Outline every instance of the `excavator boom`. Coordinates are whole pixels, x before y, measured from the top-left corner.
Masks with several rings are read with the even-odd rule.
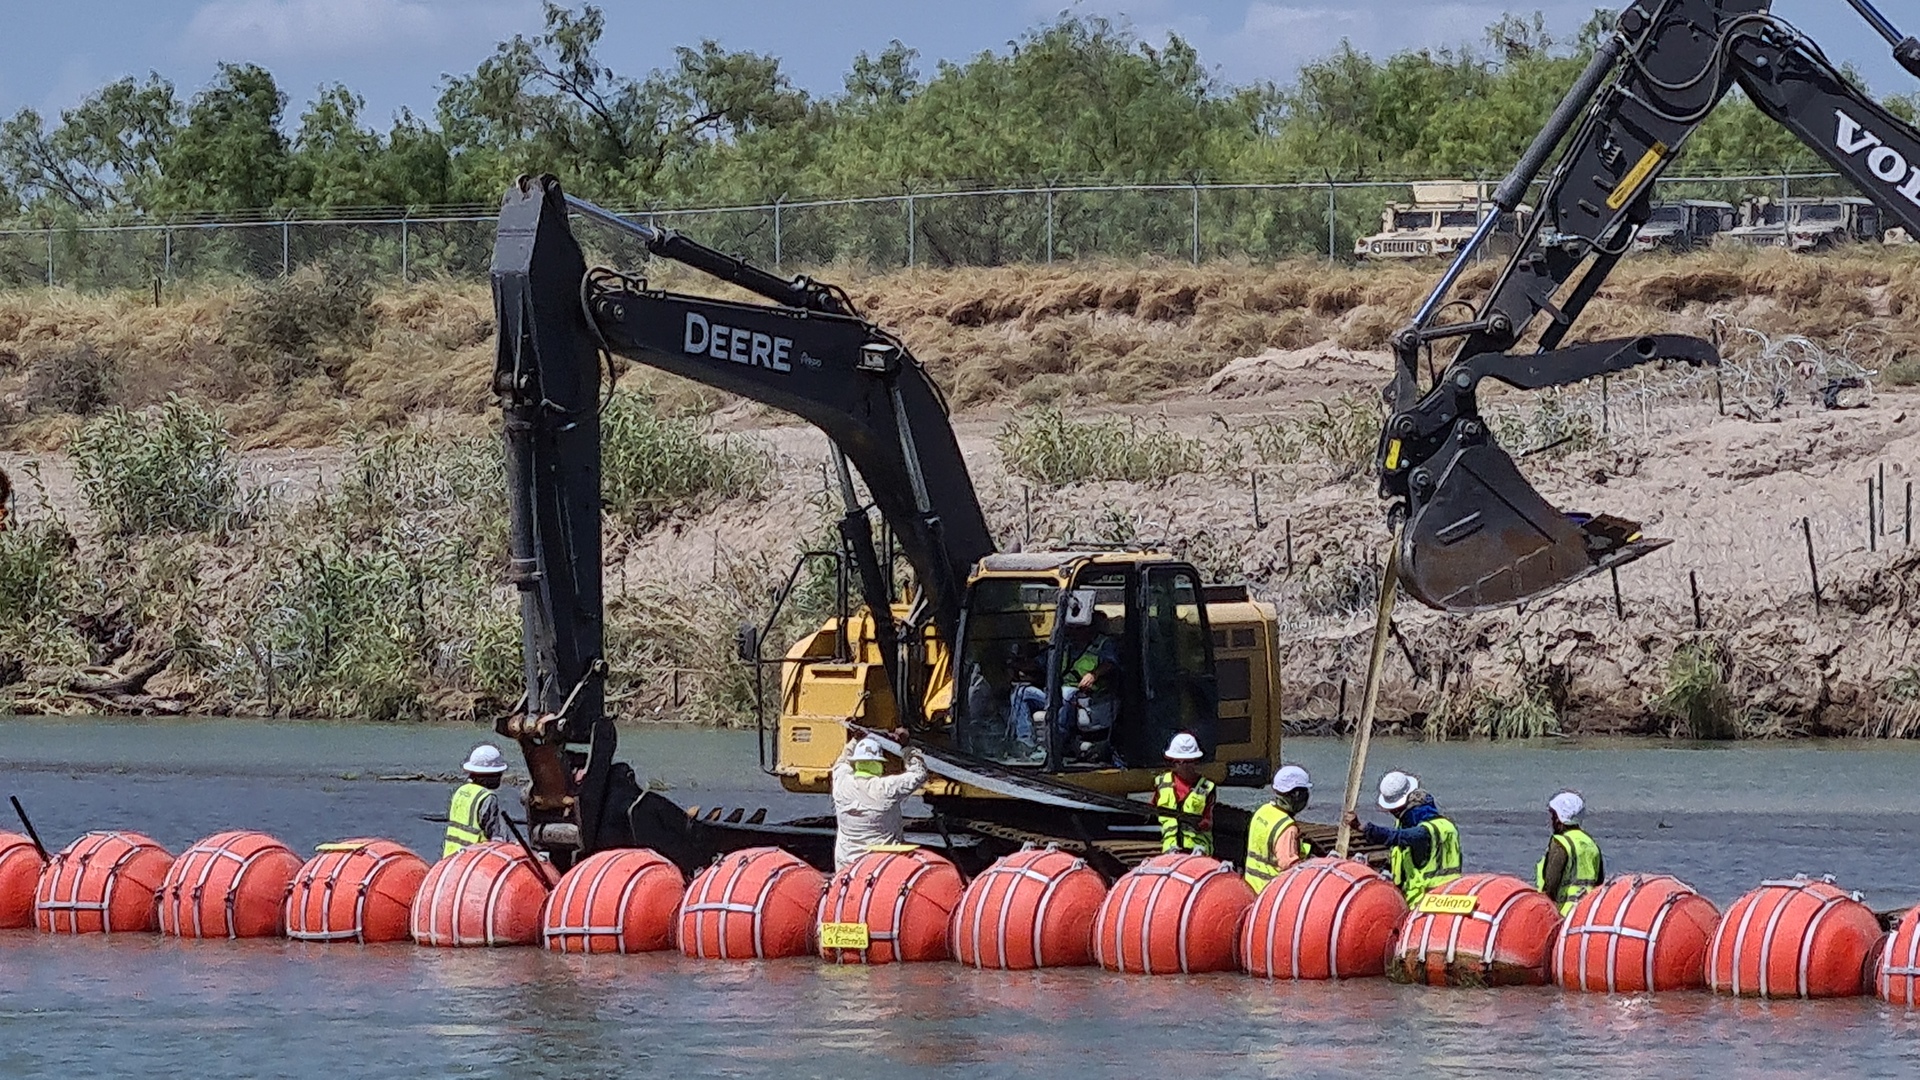
[[[1566,345],[1567,336],[1650,214],[1653,187],[1692,134],[1735,86],[1913,230],[1920,230],[1920,134],[1861,92],[1803,34],[1770,13],[1771,0],[1642,0],[1627,9],[1521,160],[1496,191],[1488,217],[1408,325],[1392,338],[1397,372],[1386,393],[1392,412],[1383,430],[1377,460],[1382,495],[1405,520],[1402,581],[1413,596],[1442,611],[1469,612],[1522,603],[1665,546],[1620,517],[1556,510],[1524,477],[1481,416],[1477,390],[1487,377],[1527,391],[1567,385],[1657,361],[1718,364],[1718,350],[1700,338],[1658,335]],[[1538,201],[1539,211],[1490,292],[1465,320],[1441,324],[1435,320],[1500,214],[1512,211],[1557,152],[1559,157]],[[1902,35],[1866,0],[1849,0],[1891,44],[1902,67],[1920,76],[1920,41]],[[1439,345],[1452,345],[1452,359],[1430,384],[1421,379],[1423,363]]]

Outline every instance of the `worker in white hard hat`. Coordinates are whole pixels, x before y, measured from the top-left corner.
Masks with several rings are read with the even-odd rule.
[[[1190,733],[1182,732],[1173,737],[1165,753],[1170,769],[1155,778],[1155,806],[1165,810],[1176,811],[1193,821],[1170,815],[1159,816],[1163,842],[1163,852],[1190,851],[1211,855],[1215,849],[1212,829],[1216,790],[1214,783],[1200,774],[1199,764],[1204,754],[1196,738]]]
[[[467,779],[453,794],[449,810],[442,857],[449,856],[468,846],[492,839],[510,838],[499,803],[497,793],[508,766],[499,749],[489,743],[474,747],[463,766]]]
[[[1562,791],[1548,800],[1551,834],[1546,854],[1536,868],[1536,886],[1557,903],[1563,916],[1570,913],[1578,899],[1604,881],[1604,860],[1598,844],[1583,830],[1582,821],[1586,808],[1582,796],[1573,791]]]
[[[1298,765],[1283,765],[1272,777],[1270,801],[1255,811],[1250,824],[1244,871],[1244,878],[1257,894],[1281,873],[1310,855],[1309,845],[1301,836],[1295,816],[1306,808],[1310,799],[1311,781],[1307,771]]]
[[[908,731],[897,727],[890,736],[904,754],[904,770],[893,774],[887,772],[888,755],[880,740],[870,735],[849,741],[831,769],[832,794],[836,817],[835,869],[840,870],[875,846],[904,842],[903,804],[925,783],[928,773],[923,754],[907,747]]]
[[[1390,870],[1393,881],[1400,887],[1410,906],[1416,904],[1426,893],[1461,876],[1462,861],[1460,838],[1456,826],[1439,812],[1432,796],[1421,788],[1418,777],[1398,770],[1388,772],[1380,782],[1377,806],[1395,816],[1397,825],[1391,828],[1362,823],[1356,814],[1348,813],[1347,822],[1368,843],[1387,846],[1390,851]]]

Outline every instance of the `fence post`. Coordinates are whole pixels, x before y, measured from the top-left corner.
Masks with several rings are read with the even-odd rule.
[[[172,278],[172,234],[170,226],[163,231],[163,277],[170,282]]]
[[[1050,184],[1045,194],[1046,206],[1046,263],[1050,265],[1054,262],[1055,254],[1055,196]]]
[[[50,225],[47,231],[47,284],[49,289],[55,288],[55,239],[54,230]]]
[[[1329,177],[1328,190],[1328,256],[1330,264],[1337,261],[1337,188]]]
[[[781,269],[783,261],[782,236],[782,203],[784,195],[776,197],[773,207],[774,266],[776,270]]]
[[[410,209],[403,211],[403,216],[400,223],[401,227],[401,274],[403,284],[408,283],[410,279],[409,253],[410,239],[408,216]]]
[[[916,233],[915,212],[915,204],[913,195],[910,190],[906,196],[907,246],[907,265],[910,270],[916,265],[915,250]]]
[[[1201,258],[1200,237],[1200,188],[1197,182],[1192,186],[1192,265],[1199,266]]]
[[[290,276],[290,222],[283,218],[282,225],[282,269],[283,277]]]

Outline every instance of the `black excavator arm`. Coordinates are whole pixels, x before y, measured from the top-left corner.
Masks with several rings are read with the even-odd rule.
[[[528,809],[540,847],[589,851],[632,844],[631,810],[640,796],[631,770],[613,760],[616,733],[605,711],[600,545],[601,352],[620,356],[797,414],[820,428],[861,475],[919,581],[928,619],[948,642],[957,639],[966,576],[994,544],[937,386],[898,339],[859,317],[844,292],[803,278],[785,279],[672,233],[639,225],[564,194],[557,179],[544,177],[516,182],[503,201],[492,273],[499,335],[494,387],[505,409],[510,512],[511,578],[521,592],[527,692],[523,703],[500,722],[499,731],[521,742],[532,778]],[[568,220],[573,211],[634,234],[652,252],[774,301],[772,307],[665,292],[613,271],[590,270]],[[904,688],[884,569],[877,556],[866,508],[850,506],[840,531],[856,567],[894,688]],[[583,776],[569,753],[586,746]],[[901,709],[912,709],[912,694],[899,693]]]
[[[1803,34],[1770,13],[1771,0],[1641,0],[1627,9],[1549,121],[1493,196],[1494,207],[1410,323],[1391,340],[1397,367],[1377,458],[1382,494],[1404,518],[1402,581],[1412,595],[1434,608],[1458,612],[1485,610],[1531,599],[1665,546],[1641,535],[1637,524],[1607,515],[1566,514],[1546,503],[1494,439],[1478,408],[1477,389],[1486,377],[1526,390],[1566,385],[1658,360],[1718,364],[1715,347],[1699,338],[1659,335],[1568,345],[1564,339],[1650,215],[1652,190],[1692,133],[1735,86],[1920,236],[1920,134],[1859,91]],[[1456,284],[1503,213],[1514,211],[1556,151],[1561,151],[1528,231],[1486,298],[1462,321],[1436,322]],[[1865,0],[1848,0],[1892,45],[1902,67],[1920,77],[1920,41],[1902,36]],[[1421,379],[1422,360],[1443,343],[1453,345],[1452,359],[1426,386]],[[1537,345],[1519,348],[1537,327]]]

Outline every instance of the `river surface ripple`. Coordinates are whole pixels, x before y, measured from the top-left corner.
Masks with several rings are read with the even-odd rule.
[[[987,973],[945,964],[860,968],[795,961],[719,965],[670,956],[558,957],[533,949],[468,951],[269,942],[179,942],[148,935],[78,939],[0,932],[0,1076],[393,1077],[444,1076],[1010,1077],[1427,1076],[1920,1076],[1920,1015],[1868,1001],[1756,1003],[1692,993],[1616,998],[1541,990],[1462,991],[1361,982],[1270,984],[1234,975],[1144,979],[1087,971]],[[1564,785],[1584,791],[1611,872],[1673,872],[1724,905],[1764,878],[1829,873],[1882,910],[1920,901],[1918,746],[1854,743],[1692,747],[1580,740],[1518,746],[1376,743],[1370,776],[1395,766],[1417,773],[1461,827],[1468,868],[1529,875],[1545,843],[1543,800]],[[176,852],[222,828],[262,828],[303,849],[341,836],[386,835],[433,854],[449,786],[400,776],[451,773],[480,732],[463,729],[200,720],[139,723],[86,720],[0,720],[0,794],[18,793],[51,846],[92,828],[140,828]],[[624,734],[623,756],[682,804],[768,806],[777,812],[820,812],[821,800],[786,795],[758,772],[750,735],[645,728]],[[1315,773],[1320,797],[1307,818],[1330,821],[1345,765],[1342,743],[1299,739],[1286,752]]]

